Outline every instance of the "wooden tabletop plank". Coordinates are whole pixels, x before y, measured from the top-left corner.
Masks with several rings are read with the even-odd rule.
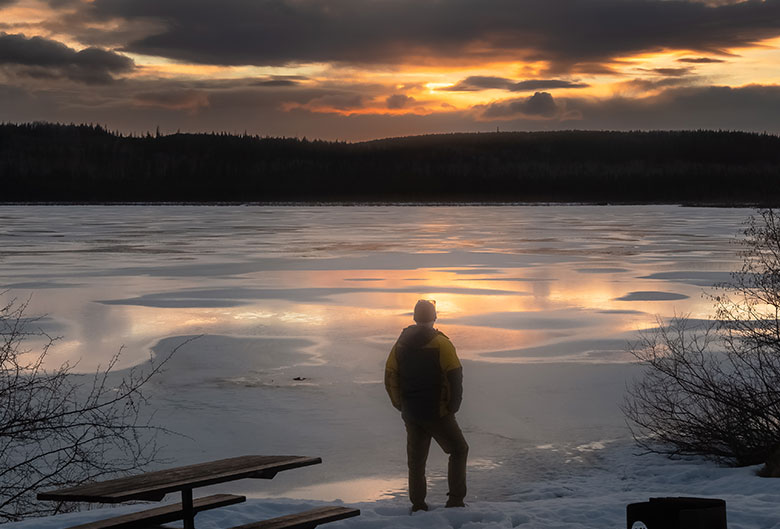
[[[137,499],[150,498],[161,494],[251,477],[266,473],[269,478],[276,472],[322,463],[322,459],[302,456],[271,456],[249,455],[151,472],[133,476],[39,493],[36,497],[41,500],[115,503]]]

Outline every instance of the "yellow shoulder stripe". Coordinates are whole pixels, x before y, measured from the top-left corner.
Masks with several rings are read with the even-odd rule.
[[[450,371],[461,367],[454,345],[451,342],[443,333],[439,333],[429,344],[429,346],[438,348],[440,352],[440,366],[443,372]]]

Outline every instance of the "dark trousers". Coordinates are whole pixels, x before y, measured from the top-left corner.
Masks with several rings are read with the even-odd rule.
[[[469,448],[454,415],[451,414],[436,420],[430,421],[405,421],[407,433],[407,452],[409,475],[409,496],[413,505],[424,505],[427,489],[425,470],[432,437],[445,453],[449,454],[448,472],[449,502],[461,503],[466,495],[466,463]]]

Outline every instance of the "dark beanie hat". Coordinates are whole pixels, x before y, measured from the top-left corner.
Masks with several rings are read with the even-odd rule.
[[[431,322],[436,320],[436,312],[435,301],[431,300],[419,300],[415,306],[414,311],[414,321],[418,323],[424,323]]]

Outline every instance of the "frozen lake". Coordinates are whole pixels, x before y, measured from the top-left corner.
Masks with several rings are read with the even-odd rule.
[[[440,329],[452,339],[464,364],[465,398],[459,420],[471,445],[469,486],[471,500],[513,500],[537,482],[560,475],[574,476],[600,464],[604,448],[626,444],[628,434],[619,409],[626,382],[637,372],[626,349],[637,333],[676,313],[705,319],[713,306],[702,294],[740,265],[734,242],[751,210],[663,206],[339,207],[71,206],[0,206],[0,285],[5,297],[31,298],[29,314],[46,314],[40,323],[48,333],[62,337],[50,355],[51,362],[78,361],[78,369],[89,373],[124,345],[123,367],[145,362],[150,351],[165,352],[193,335],[204,335],[180,349],[151,392],[159,420],[186,436],[167,439],[164,454],[178,464],[248,453],[293,453],[322,456],[324,465],[281,475],[271,482],[241,482],[251,496],[277,495],[327,500],[368,501],[399,495],[405,488],[404,427],[382,388],[384,360],[401,329],[411,323],[411,308],[420,297],[437,299]],[[442,495],[444,460],[436,448],[429,463],[433,495]]]

